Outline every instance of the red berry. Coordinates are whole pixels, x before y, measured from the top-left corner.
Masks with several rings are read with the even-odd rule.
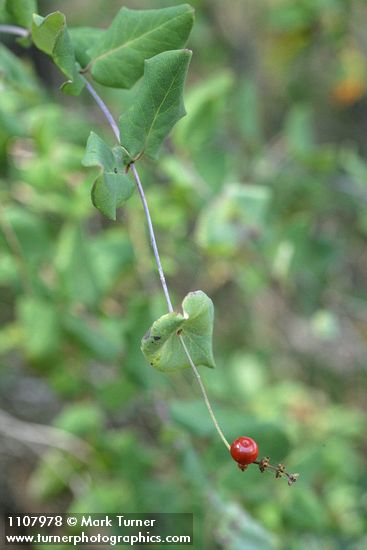
[[[255,461],[257,457],[259,452],[257,443],[253,439],[249,437],[242,436],[236,439],[232,444],[230,450],[231,455],[234,460],[238,463],[240,467],[249,465]]]

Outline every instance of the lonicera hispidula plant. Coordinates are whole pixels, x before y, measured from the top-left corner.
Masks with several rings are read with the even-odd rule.
[[[92,130],[88,139],[83,164],[88,167],[98,167],[99,171],[91,192],[93,205],[109,219],[116,220],[116,210],[127,202],[137,187],[144,210],[155,260],[169,312],[156,320],[142,339],[141,350],[152,367],[164,373],[191,368],[199,385],[207,408],[218,434],[242,472],[251,464],[257,464],[261,472],[273,470],[277,478],[285,477],[290,485],[296,481],[298,474],[288,474],[283,464],[271,465],[268,457],[258,460],[259,448],[251,437],[240,436],[230,445],[215,417],[198,369],[202,367],[215,368],[212,346],[214,307],[211,299],[201,290],[190,292],[182,301],[182,313],[174,310],[160,259],[151,216],[136,164],[146,157],[157,160],[163,142],[176,122],[185,115],[183,91],[192,52],[185,47],[194,22],[194,9],[188,4],[153,10],[132,10],[122,7],[108,29],[74,28],[69,32],[64,14],[55,12],[43,17],[35,13],[37,8],[35,0],[13,0],[5,2],[5,15],[9,22],[0,26],[0,31],[18,35],[24,47],[31,43],[51,58],[67,79],[60,88],[65,93],[76,97],[85,89],[92,95],[109,123],[115,138],[115,143],[112,147]],[[106,87],[129,89],[140,79],[140,85],[130,107],[121,114],[118,124],[93,86],[93,80]]]

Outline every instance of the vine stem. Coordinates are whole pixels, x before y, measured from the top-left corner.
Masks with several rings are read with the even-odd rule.
[[[29,35],[29,31],[27,29],[13,25],[1,24],[0,27],[0,33],[4,33],[11,34],[23,37],[27,37]]]
[[[169,312],[174,311],[160,258],[152,221],[148,205],[138,172],[134,163],[130,163],[130,167],[136,183],[146,217],[152,247],[160,279],[161,284],[167,304]],[[212,408],[203,382],[196,366],[193,361],[182,336],[179,334],[179,339],[199,385],[201,391],[207,408],[217,432],[227,449],[230,450],[230,445],[219,425]],[[88,91],[95,101],[107,120],[119,144],[121,145],[119,128],[110,110],[89,81],[81,74]],[[24,37],[29,35],[29,31],[24,28],[11,25],[0,25],[0,32],[4,32]]]
[[[120,143],[120,134],[118,126],[113,116],[107,106],[99,95],[94,88],[86,78],[81,75],[85,83],[87,89],[90,94],[96,102],[99,107],[108,121],[111,128],[118,142]]]
[[[130,163],[130,167],[140,196],[148,226],[149,235],[158,271],[161,284],[165,297],[169,312],[171,313],[174,311],[160,258],[153,225],[148,205],[138,171],[134,163]],[[179,335],[180,341],[198,383],[204,399],[204,401],[217,432],[227,449],[230,450],[230,445],[218,423],[211,405],[203,382],[199,372],[181,335]],[[120,145],[120,134],[119,129],[113,116],[105,103],[87,79],[83,77],[85,81],[87,89],[98,105],[108,122],[117,140]]]
[[[162,288],[164,293],[168,308],[169,312],[171,313],[174,311],[172,303],[166,281],[163,269],[161,262],[156,240],[153,226],[148,205],[138,172],[134,163],[130,165],[138,190],[143,206],[148,226],[152,248],[157,266]]]
[[[191,357],[183,338],[180,334],[179,337],[180,341],[196,378],[202,393],[205,403],[214,425],[219,435],[227,449],[230,450],[230,445],[228,441],[224,435],[221,429],[213,411],[204,385],[199,372]]]

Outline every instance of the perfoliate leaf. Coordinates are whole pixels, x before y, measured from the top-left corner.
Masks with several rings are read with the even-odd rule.
[[[157,157],[161,144],[176,122],[186,114],[183,101],[183,91],[185,79],[192,52],[188,50],[175,50],[164,52],[146,61],[143,80],[131,107],[120,118],[121,144],[129,153],[128,163],[145,154],[153,158]]]
[[[182,302],[183,315],[175,312],[164,315],[154,322],[152,326],[142,340],[141,348],[144,355],[151,365],[158,370],[169,372],[191,367],[179,338],[181,335],[195,365],[214,368],[215,364],[212,351],[212,338],[214,314],[214,308],[211,300],[203,291],[196,291],[188,294]]]
[[[36,14],[33,16],[32,31],[32,39],[36,46],[41,50],[52,57],[53,61],[68,78],[69,80],[60,87],[66,93],[73,95],[79,95],[84,86],[84,82],[82,78],[78,73],[79,67],[76,62],[74,50],[66,25],[65,16],[59,12],[55,12],[44,18]]]
[[[5,5],[7,11],[12,19],[13,22],[19,25],[27,28],[31,26],[32,22],[32,16],[37,10],[37,4],[36,0],[6,0]]]
[[[119,147],[110,148],[97,134],[91,132],[87,143],[86,152],[82,162],[84,166],[99,166],[102,171],[95,181],[92,191],[92,201],[95,207],[99,209],[104,215],[111,219],[116,220],[116,209],[130,198],[134,190],[134,184],[124,171],[124,167],[122,159],[122,149]]]
[[[95,43],[96,41],[100,40],[105,31],[104,29],[88,27],[76,27],[74,28],[69,28],[69,33],[74,47],[76,60],[84,69],[87,66],[91,59],[87,52],[88,49],[91,43]]]
[[[129,88],[142,76],[144,68],[144,61],[164,51],[182,48],[186,43],[192,27],[194,18],[194,10],[190,5],[185,4],[167,8],[150,10],[131,10],[125,7],[120,10],[109,28],[105,32],[102,38],[87,52],[92,59],[92,66],[91,70],[93,78],[100,83],[107,86],[122,88]]]

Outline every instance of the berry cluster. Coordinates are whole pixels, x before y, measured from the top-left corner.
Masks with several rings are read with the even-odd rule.
[[[238,466],[242,471],[246,470],[249,465],[253,463],[258,465],[260,472],[264,472],[265,470],[274,471],[276,479],[284,477],[288,480],[288,485],[291,485],[297,481],[299,474],[291,474],[287,472],[283,464],[279,464],[276,466],[270,465],[270,458],[266,457],[258,461],[257,459],[259,452],[258,445],[251,437],[241,436],[233,442],[230,448],[230,452],[233,459],[237,462]]]

